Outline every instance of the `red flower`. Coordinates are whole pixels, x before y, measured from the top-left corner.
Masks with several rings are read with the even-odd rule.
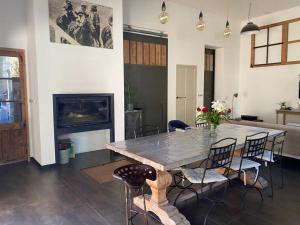
[[[208,109],[204,106],[202,109],[203,114],[204,113],[207,113],[208,111]]]
[[[197,107],[197,112],[201,112],[201,108],[199,107]]]
[[[219,115],[223,115],[222,116],[226,114],[224,112],[220,112]]]
[[[232,111],[229,107],[227,111],[229,113],[231,113]]]

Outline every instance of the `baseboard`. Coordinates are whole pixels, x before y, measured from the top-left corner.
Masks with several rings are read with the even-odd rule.
[[[58,166],[56,164],[42,165],[34,158],[32,157],[30,157],[30,160],[36,165],[40,168],[43,169],[54,168],[52,167]]]
[[[29,159],[25,158],[23,159],[21,159],[7,162],[0,163],[0,166],[13,164],[27,161]]]
[[[292,154],[283,153],[283,157],[284,156],[288,158],[292,158],[295,159],[300,160],[300,156],[290,155]]]

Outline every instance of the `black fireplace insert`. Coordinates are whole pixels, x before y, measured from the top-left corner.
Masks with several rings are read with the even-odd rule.
[[[54,94],[53,97],[54,121],[54,130],[55,136],[56,154],[57,152],[57,144],[58,136],[64,134],[82,132],[98,130],[109,129],[110,131],[110,138],[113,143],[114,139],[114,94]]]
[[[86,96],[82,97],[62,97],[57,99],[57,124],[58,128],[62,128],[79,126],[83,126],[100,123],[108,123],[111,121],[110,110],[110,101],[109,96]]]

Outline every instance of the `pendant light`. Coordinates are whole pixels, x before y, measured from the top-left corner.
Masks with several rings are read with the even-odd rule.
[[[166,13],[167,6],[166,8],[166,4],[164,0],[161,7],[161,12],[159,16],[160,22],[162,24],[166,24],[168,21],[169,17],[167,11]]]
[[[230,28],[229,22],[227,19],[226,26],[224,32],[224,36],[225,38],[229,38],[231,36],[232,32]]]
[[[227,0],[227,19],[224,32],[224,36],[225,38],[229,38],[231,36],[232,32],[230,28],[229,19],[229,0]]]
[[[199,19],[196,25],[196,29],[199,31],[203,31],[205,27],[206,24],[205,23],[203,19],[203,15],[202,10],[199,15]]]
[[[249,8],[248,17],[248,23],[242,28],[241,33],[242,34],[249,34],[247,35],[257,34],[260,30],[258,26],[252,22],[250,21],[251,9],[252,5],[252,1],[250,0]]]

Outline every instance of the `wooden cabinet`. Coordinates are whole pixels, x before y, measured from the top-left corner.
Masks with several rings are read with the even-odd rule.
[[[28,159],[28,143],[27,138],[28,130],[26,125],[27,123],[27,103],[25,70],[24,51],[15,49],[0,49],[0,164],[4,164],[12,162],[25,160]]]
[[[13,161],[26,160],[27,158],[27,143],[26,139],[27,139],[25,130],[23,129],[18,129],[16,130],[1,131],[0,133],[1,139],[2,159],[3,162],[9,162]]]

